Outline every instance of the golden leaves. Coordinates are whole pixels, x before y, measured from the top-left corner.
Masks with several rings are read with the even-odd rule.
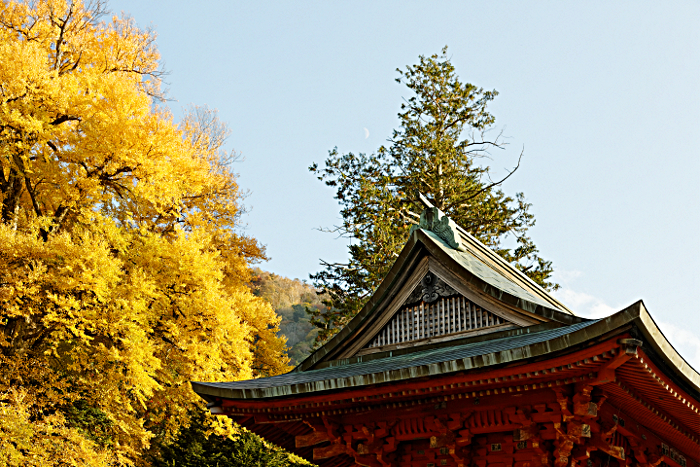
[[[166,109],[159,107],[160,63],[152,32],[139,30],[132,21],[120,18],[98,23],[99,2],[93,8],[78,1],[48,0],[34,3],[11,1],[0,3],[0,157],[0,439],[14,435],[18,440],[9,457],[0,457],[0,463],[45,465],[57,462],[92,465],[140,463],[149,445],[168,441],[198,399],[188,386],[191,380],[222,381],[285,371],[284,342],[276,337],[278,320],[271,307],[248,291],[249,261],[265,257],[257,241],[236,233],[241,199],[235,177],[226,164],[230,157],[222,149],[228,131],[211,110],[195,108],[179,126]]]

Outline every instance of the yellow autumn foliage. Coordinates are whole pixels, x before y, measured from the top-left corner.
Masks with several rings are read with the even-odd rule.
[[[162,104],[159,57],[152,32],[140,30],[128,19],[116,17],[101,22],[102,4],[67,0],[7,1],[0,3],[0,349],[0,465],[140,465],[187,422],[188,410],[199,401],[188,383],[193,380],[224,381],[281,373],[287,366],[283,340],[276,337],[279,321],[269,304],[252,295],[247,286],[250,262],[264,258],[264,252],[255,240],[240,234],[241,195],[222,148],[227,131],[211,110],[194,109],[178,124]]]

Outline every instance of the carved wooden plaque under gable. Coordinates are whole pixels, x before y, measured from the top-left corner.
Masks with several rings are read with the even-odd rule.
[[[511,327],[512,323],[499,316],[484,309],[466,298],[432,272],[428,271],[415,287],[402,306],[393,316],[365,346],[359,354],[370,353],[386,346],[399,346],[404,343],[447,338],[451,336],[459,337],[463,334],[470,334],[476,331],[486,332],[499,330],[505,327]]]

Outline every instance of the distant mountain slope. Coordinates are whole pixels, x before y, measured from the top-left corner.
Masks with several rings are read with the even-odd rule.
[[[251,282],[251,287],[254,294],[268,300],[282,320],[280,324],[280,333],[287,338],[288,352],[292,365],[296,365],[310,354],[318,329],[310,323],[306,308],[319,308],[324,307],[314,288],[298,279],[291,279],[256,268],[253,271],[254,276]]]

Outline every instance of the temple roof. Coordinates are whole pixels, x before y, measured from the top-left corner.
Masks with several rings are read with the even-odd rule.
[[[466,371],[554,358],[617,336],[633,336],[644,341],[644,351],[677,385],[697,399],[700,395],[700,375],[676,352],[657,327],[641,301],[604,319],[589,320],[576,316],[562,304],[524,274],[477,240],[435,208],[428,208],[421,216],[421,223],[413,229],[407,243],[386,277],[360,312],[340,332],[288,374],[246,381],[226,382],[192,382],[194,390],[208,401],[223,400],[253,401],[319,394],[461,373]]]
[[[453,341],[446,345],[410,353],[389,352],[379,358],[359,358],[355,361],[333,362],[324,368],[301,372],[292,372],[282,375],[245,381],[218,383],[193,383],[198,393],[238,399],[275,397],[383,383],[470,369],[488,365],[519,360],[541,353],[534,349],[540,344],[545,344],[544,348],[550,349],[568,347],[571,338],[570,334],[585,328],[597,321],[589,321],[554,329],[548,324],[502,332],[486,341],[460,343]]]
[[[410,465],[449,465],[481,455],[483,464],[511,465],[515,453],[528,463],[537,444],[550,439],[548,459],[557,458],[560,465],[568,465],[571,448],[563,452],[558,446],[562,419],[573,446],[588,457],[588,465],[600,465],[605,456],[615,456],[621,465],[633,457],[639,464],[700,467],[700,375],[671,346],[640,301],[608,317],[594,321],[578,317],[531,280],[434,208],[425,210],[392,268],[360,312],[335,336],[288,374],[245,381],[191,383],[195,392],[205,399],[212,414],[225,415],[261,436],[324,467],[369,466]],[[503,442],[510,443],[510,451],[499,457]]]
[[[452,248],[436,234],[428,230],[420,229],[421,233],[426,236],[439,248],[467,271],[499,291],[520,299],[524,302],[574,315],[570,310],[521,272],[507,263],[500,257],[465,231],[458,228],[463,246],[462,250]]]
[[[696,398],[700,398],[700,375],[677,353],[660,332],[640,301],[626,309],[601,320],[588,320],[566,326],[549,323],[488,335],[437,344],[430,348],[392,352],[363,356],[329,363],[319,369],[245,381],[217,383],[192,383],[196,392],[207,399],[219,398],[232,399],[260,399],[309,394],[414,379],[542,358],[549,358],[627,331],[633,326],[638,334],[645,341],[644,348],[678,385]]]
[[[446,280],[452,279],[452,287],[460,289],[461,294],[477,302],[484,308],[499,315],[504,321],[523,326],[553,321],[566,325],[581,322],[582,318],[576,317],[569,309],[523,273],[480,242],[438,210],[433,208],[424,211],[420,224],[413,229],[405,246],[386,277],[359,313],[336,335],[299,365],[295,371],[305,371],[316,368],[322,362],[344,358],[357,354],[359,343],[367,340],[369,335],[378,331],[379,323],[385,324],[387,315],[395,313],[390,304],[400,293],[402,287],[413,287],[411,273],[417,270],[433,271]],[[430,213],[432,218],[426,220],[426,213]]]

